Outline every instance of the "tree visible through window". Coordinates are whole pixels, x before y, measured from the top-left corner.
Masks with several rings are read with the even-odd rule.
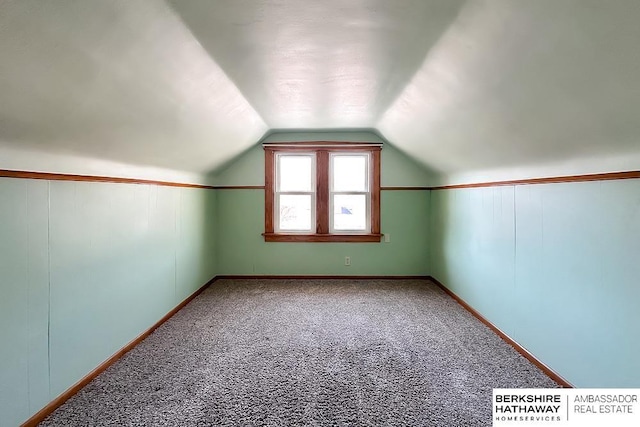
[[[265,144],[265,241],[342,241],[371,242],[380,241],[379,208],[380,176],[380,146],[369,144],[323,143]]]

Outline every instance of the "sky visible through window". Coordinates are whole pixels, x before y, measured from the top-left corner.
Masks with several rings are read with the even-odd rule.
[[[366,156],[362,155],[354,156],[339,156],[337,155],[333,157],[333,172],[332,177],[333,187],[333,191],[339,192],[344,191],[355,191],[362,192],[367,191],[366,184]]]
[[[308,156],[280,156],[280,186],[279,191],[286,192],[312,192],[312,157],[307,155]]]
[[[367,155],[335,155],[332,159],[332,185],[333,229],[337,231],[350,230],[364,231],[367,227],[367,198],[365,194],[340,194],[340,192],[368,192],[367,177]]]
[[[333,229],[337,231],[365,231],[367,227],[367,194],[368,189],[367,174],[367,163],[368,157],[364,155],[334,155],[331,160],[331,176],[330,181]],[[314,178],[315,172],[314,168],[313,155],[281,155],[279,159],[278,169],[279,177],[278,183],[279,201],[279,229],[285,231],[301,231],[314,232],[314,205],[315,199]]]

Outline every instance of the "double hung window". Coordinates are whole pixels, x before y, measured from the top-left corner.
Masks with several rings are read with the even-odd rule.
[[[265,241],[368,242],[380,242],[380,146],[368,144],[322,143],[298,143],[265,145]]]

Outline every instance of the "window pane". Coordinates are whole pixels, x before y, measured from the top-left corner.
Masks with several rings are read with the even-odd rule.
[[[333,191],[368,191],[367,184],[367,156],[363,155],[353,156],[355,155],[345,156],[332,156],[333,162]]]
[[[302,231],[311,231],[311,195],[279,195],[279,230]]]
[[[279,187],[278,191],[286,192],[291,191],[298,191],[305,192],[312,191],[312,160],[311,156],[303,156],[283,155],[279,157]]]
[[[334,230],[354,230],[363,231],[367,229],[367,212],[366,205],[367,197],[364,195],[333,195],[333,226]]]

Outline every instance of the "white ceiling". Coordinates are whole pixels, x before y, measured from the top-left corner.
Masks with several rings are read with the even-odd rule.
[[[351,128],[374,127],[379,118],[403,89],[422,63],[429,50],[454,20],[463,1],[442,0],[438,1],[411,0],[393,1],[384,0],[260,1],[253,0],[191,1],[171,0],[171,4],[202,45],[223,69],[271,128]]]
[[[519,1],[496,0],[467,3],[456,21],[431,51],[400,97],[390,107],[376,127],[391,141],[397,141],[402,148],[439,172],[456,173],[480,169],[513,167],[572,161],[583,162],[586,172],[598,167],[604,157],[634,156],[636,169],[640,167],[640,0],[541,0]]]
[[[203,172],[214,168],[256,142],[268,128],[262,119],[170,6],[161,1],[41,0],[0,0],[0,138],[5,144],[188,171]]]
[[[93,157],[120,162],[201,173],[213,170],[257,142],[268,129],[330,129],[371,128],[434,171],[445,174],[577,160],[588,169],[604,158],[640,158],[640,1],[634,0],[349,0],[148,0],[82,1],[0,0],[0,146]]]

